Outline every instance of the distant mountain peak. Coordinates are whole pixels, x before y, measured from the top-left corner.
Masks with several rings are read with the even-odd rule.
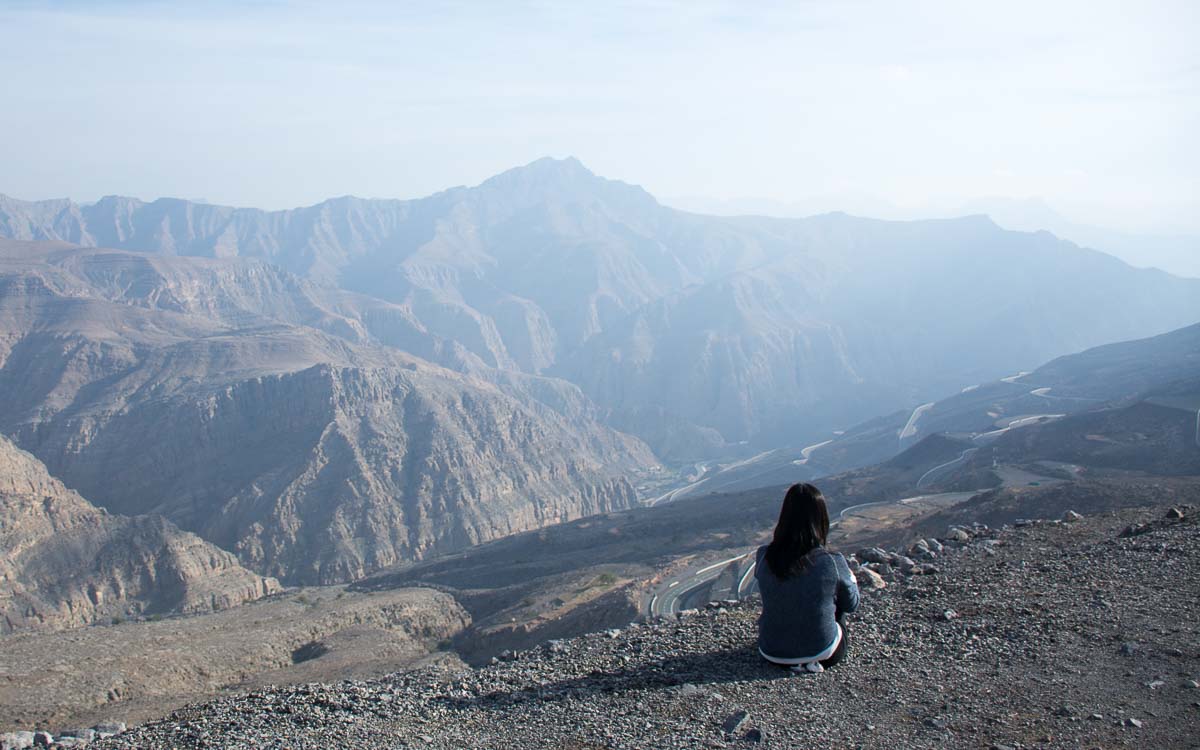
[[[543,157],[525,165],[512,168],[493,176],[480,184],[479,188],[500,187],[510,187],[516,184],[539,184],[594,181],[600,179],[575,157],[568,157],[561,159],[550,157]]]
[[[608,200],[630,201],[641,204],[649,203],[657,205],[657,201],[649,193],[639,186],[599,176],[590,170],[577,157],[569,156],[564,158],[543,157],[523,166],[510,169],[484,181],[477,189],[486,193],[499,193],[510,199],[543,201],[548,200],[578,200],[586,198],[604,198]]]
[[[523,168],[550,169],[569,170],[580,171],[589,175],[594,175],[576,156],[568,156],[561,158],[546,156],[535,160],[527,165]]]

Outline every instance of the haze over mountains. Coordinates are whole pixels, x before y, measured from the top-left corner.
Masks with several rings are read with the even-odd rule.
[[[828,474],[888,459],[929,436],[943,433],[976,435],[985,445],[1017,429],[1049,418],[1068,417],[1110,407],[1121,408],[1146,402],[1180,410],[1193,417],[1200,408],[1200,323],[1153,337],[1113,343],[1057,358],[1028,373],[1022,373],[980,385],[968,386],[958,393],[920,407],[869,420],[808,451],[805,465]]]
[[[1157,333],[1200,320],[1200,282],[1144,270],[1044,234],[1010,233],[983,218],[890,223],[835,214],[800,220],[706,217],[663,207],[641,188],[595,176],[577,161],[544,159],[482,183],[409,202],[342,198],[293,211],[265,212],[164,199],[149,203],[111,196],[94,204],[0,200],[0,355],[0,430],[44,462],[52,474],[115,514],[156,513],[237,555],[244,566],[287,582],[330,583],[548,524],[635,504],[634,483],[668,463],[732,457],[809,442],[838,428],[1100,343]]]
[[[292,211],[266,212],[163,199],[150,203],[112,196],[87,207],[64,201],[0,201],[0,231],[11,238],[56,240],[169,255],[254,258],[268,261],[325,289],[333,287],[373,297],[374,312],[357,314],[365,329],[380,312],[404,321],[404,336],[372,336],[464,372],[483,367],[563,378],[579,386],[615,426],[643,437],[664,460],[688,460],[724,454],[743,441],[757,448],[797,443],[880,413],[1098,344],[1163,332],[1200,319],[1200,282],[1142,270],[1047,235],[1004,231],[983,217],[915,222],[885,222],[834,214],[799,220],[706,217],[666,208],[640,188],[595,176],[577,161],[543,159],[469,188],[455,188],[424,199],[399,201],[340,198]]]
[[[1048,498],[1075,508],[1119,506],[1125,497],[1160,503],[1194,490],[1200,459],[1200,281],[1140,269],[1046,234],[1005,231],[984,217],[894,223],[831,213],[806,219],[720,218],[667,209],[640,188],[596,177],[575,161],[542,161],[414,202],[342,198],[294,211],[266,212],[173,200],[0,201],[0,624],[21,672],[0,713],[25,726],[116,709],[141,718],[210,692],[256,681],[333,679],[491,655],[553,637],[622,624],[741,584],[739,555],[769,528],[782,484],[820,476],[842,535],[903,535],[926,514],[979,512],[1006,519]],[[64,661],[63,653],[90,655],[74,669],[95,674],[61,697],[42,666]],[[124,619],[113,635],[40,632]],[[843,510],[875,505],[878,529],[847,523]],[[989,487],[988,505],[945,506]],[[125,683],[124,664],[155,666]]]
[[[992,198],[973,200],[962,207],[962,213],[985,213],[1006,228],[1022,231],[1046,230],[1077,243],[1109,253],[1139,267],[1155,267],[1180,275],[1193,278],[1200,277],[1200,235],[1158,233],[1153,234],[1114,230],[1074,222],[1059,214],[1044,201],[1032,198],[1022,200],[1014,199]]]
[[[766,216],[799,218],[837,211],[883,219],[906,220],[917,218],[954,217],[984,214],[1004,228],[1024,232],[1048,231],[1060,238],[1113,255],[1138,268],[1157,268],[1173,274],[1191,278],[1200,277],[1200,237],[1194,234],[1120,230],[1073,221],[1060,214],[1043,199],[995,197],[973,199],[950,208],[936,205],[902,207],[868,193],[852,191],[820,196],[793,202],[754,198],[721,200],[692,197],[666,198],[665,203],[691,212],[729,216]]]

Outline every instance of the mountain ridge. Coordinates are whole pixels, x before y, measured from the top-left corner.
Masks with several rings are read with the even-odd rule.
[[[148,204],[109,198],[92,206],[0,200],[0,235],[60,239],[160,254],[251,257],[275,264],[322,289],[372,298],[408,331],[395,343],[457,370],[487,369],[564,378],[579,387],[616,424],[635,431],[669,462],[700,459],[745,441],[753,446],[805,445],[812,437],[938,394],[1096,344],[1158,333],[1200,319],[1200,282],[1142,270],[1044,233],[1009,232],[983,216],[900,222],[830,214],[802,219],[703,216],[665,207],[640,187],[597,176],[576,160],[542,159],[474,185],[411,200],[340,198],[301,208],[270,212],[162,199]],[[690,381],[676,388],[681,358],[702,363],[681,374]],[[657,425],[644,418],[655,409],[664,412]],[[806,333],[792,341],[783,334],[795,329]],[[843,364],[823,372],[826,361]]]
[[[449,370],[373,340],[367,329],[386,330],[391,321],[373,321],[347,297],[335,296],[333,304],[273,266],[246,260],[149,259],[128,252],[54,248],[40,257],[30,245],[0,243],[0,385],[10,397],[0,404],[0,428],[102,506],[125,514],[160,513],[238,555],[249,566],[292,581],[327,583],[359,577],[375,568],[592,512],[626,507],[637,500],[626,474],[655,463],[644,444],[600,425],[579,392],[518,373],[482,372],[483,376]]]

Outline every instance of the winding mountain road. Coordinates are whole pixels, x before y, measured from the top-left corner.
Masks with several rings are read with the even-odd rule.
[[[733,573],[735,583],[730,590],[730,598],[741,599],[755,590],[753,549],[741,554],[691,571],[685,571],[657,588],[645,602],[645,615],[651,617],[672,614],[705,603],[698,600],[701,594],[709,595],[708,588],[734,564],[738,566]],[[1014,429],[1051,419],[1063,418],[1064,414],[1036,414],[1013,419],[1005,427],[971,436],[975,442],[986,442]],[[863,508],[893,504],[907,504],[923,499],[960,495],[968,498],[973,492],[913,496],[895,501],[881,501],[862,503],[842,509],[832,526],[838,525],[844,518]],[[929,469],[917,481],[915,487],[918,491],[938,475],[964,463],[981,448],[972,447],[964,450],[954,459]],[[922,415],[936,405],[932,402],[916,407],[897,436],[901,444],[918,433],[918,423]],[[1037,386],[1029,391],[1029,395],[1046,400],[1101,401],[1098,399],[1051,394],[1052,387]],[[702,479],[666,493],[650,503],[668,502],[707,481]],[[801,452],[801,457],[791,463],[805,465],[813,452],[834,441],[828,440],[805,447]],[[767,451],[726,468],[735,468],[758,461],[774,451]],[[1030,373],[1021,372],[1012,376],[1001,378],[1001,382],[1012,383]],[[1200,409],[1197,413],[1195,441],[1200,447]],[[964,393],[979,386],[969,386]]]
[[[904,440],[917,434],[917,424],[922,414],[935,406],[935,402],[930,402],[919,406],[915,408],[907,422],[900,432],[898,438],[901,447]]]
[[[950,461],[934,467],[923,474],[918,480],[915,486],[917,490],[920,490],[930,476],[935,474],[941,471],[958,465],[964,462],[972,455],[980,449],[976,447],[966,449],[956,458]]]
[[[800,453],[801,458],[793,461],[794,464],[799,465],[806,465],[810,459],[812,452],[820,448],[833,442],[833,439],[829,439],[818,443],[810,445],[802,449]]]
[[[1102,399],[1087,397],[1052,395],[1050,394],[1052,387],[1038,387],[1030,391],[1030,395],[1044,399],[1048,401],[1053,400],[1080,401],[1095,403],[1102,403]]]
[[[672,502],[689,492],[712,482],[718,475],[750,465],[760,461],[779,451],[779,449],[769,449],[748,458],[740,460],[726,466],[718,466],[714,472],[710,461],[695,464],[700,473],[696,479],[682,486],[669,491],[653,499],[646,502],[646,506],[654,506],[659,504]],[[723,485],[719,483],[708,487],[708,491],[715,491]]]
[[[645,602],[645,615],[649,617],[671,615],[684,610],[701,606],[709,600],[699,601],[697,596],[709,593],[704,589],[726,573],[729,565],[739,564],[733,575],[736,584],[730,589],[730,596],[722,598],[740,599],[755,593],[754,571],[756,564],[753,557],[756,550],[752,549],[698,569],[683,572],[657,588]],[[974,493],[943,493],[932,495],[919,495],[898,500],[876,501],[857,504],[841,510],[830,528],[835,527],[844,519],[865,508],[897,504],[904,505],[932,498],[947,498],[953,496],[968,497]]]

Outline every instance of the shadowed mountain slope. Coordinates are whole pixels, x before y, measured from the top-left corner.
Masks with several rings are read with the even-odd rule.
[[[178,528],[160,516],[125,517],[101,511],[51,476],[38,460],[0,436],[0,634],[27,629],[57,629],[94,623],[109,618],[143,614],[196,613],[230,608],[280,590],[275,579],[261,577],[240,566],[234,556]]]
[[[1195,412],[1200,404],[1192,405],[1200,372],[1200,323],[1157,336],[1100,346],[1056,359],[1032,371],[973,387],[914,412],[906,411],[875,419],[851,429],[810,451],[809,467],[831,472],[885,460],[929,435],[940,433],[973,433],[987,443],[1047,415],[1069,415],[1148,400]]]

